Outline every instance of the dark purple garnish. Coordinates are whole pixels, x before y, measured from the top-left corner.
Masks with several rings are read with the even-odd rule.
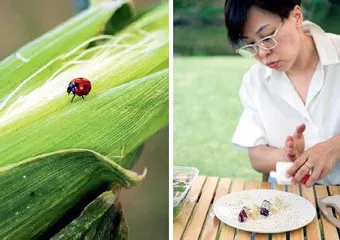
[[[244,222],[248,217],[247,212],[248,209],[245,207],[243,207],[239,214],[238,218],[240,222]]]
[[[260,210],[260,214],[266,217],[269,215],[269,210],[267,208],[261,207]]]

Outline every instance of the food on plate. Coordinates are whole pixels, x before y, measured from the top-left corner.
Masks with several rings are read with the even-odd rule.
[[[247,220],[248,216],[248,211],[250,210],[246,207],[243,207],[239,214],[238,218],[240,222],[245,222],[243,221]]]
[[[266,200],[263,200],[260,206],[259,206],[255,204],[250,208],[246,206],[243,206],[238,216],[239,221],[242,222],[246,221],[249,218],[255,220],[259,219],[262,215],[263,217],[261,218],[265,218],[267,217],[271,214],[279,213],[282,209],[282,205],[280,199],[276,196],[275,198],[270,201]]]
[[[255,204],[254,203],[252,207],[249,211],[249,215],[251,219],[258,219],[259,217],[259,206],[258,206]]]
[[[269,201],[265,200],[264,200],[261,205],[260,210],[260,214],[263,216],[267,217],[269,214],[270,209],[271,207],[271,203]]]
[[[277,213],[281,212],[283,208],[282,205],[282,204],[278,196],[277,195],[274,199],[274,200],[271,205],[271,211],[275,213]]]

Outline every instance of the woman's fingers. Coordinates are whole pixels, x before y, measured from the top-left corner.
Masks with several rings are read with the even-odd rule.
[[[296,156],[294,149],[294,138],[292,136],[288,136],[286,139],[285,146],[286,155],[287,159],[291,161],[295,160]]]
[[[287,154],[286,156],[287,160],[292,161],[290,162],[294,162],[296,158],[296,155],[291,155]]]
[[[288,137],[287,135],[286,141],[286,145],[290,142],[294,143],[294,137],[290,135]]]
[[[306,125],[304,124],[299,125],[296,129],[295,134],[294,132],[294,137],[299,138],[300,138],[304,135],[302,135],[306,128]]]
[[[314,167],[310,176],[305,185],[307,186],[305,187],[310,187],[314,185],[316,181],[318,181],[319,178],[321,174],[322,170],[323,169],[319,167],[315,167],[315,169]]]
[[[286,147],[286,149],[285,149],[287,154],[291,155],[295,155],[296,154],[293,148],[291,147]]]
[[[308,167],[304,164],[296,171],[296,172],[293,177],[292,181],[294,182],[292,183],[300,183],[301,181],[305,176],[306,175],[310,172],[310,168]]]
[[[300,157],[295,160],[293,164],[287,171],[287,175],[290,176],[294,176],[296,173],[302,166],[307,160],[308,158],[308,154],[306,150]],[[300,180],[304,175],[299,179],[296,180]]]

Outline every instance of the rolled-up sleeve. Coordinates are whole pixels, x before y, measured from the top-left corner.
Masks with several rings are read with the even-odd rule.
[[[256,88],[251,86],[251,82],[247,73],[243,80],[243,82],[240,91],[240,99],[243,105],[244,109],[237,126],[233,136],[232,141],[233,145],[237,148],[244,151],[248,151],[248,147],[254,147],[262,145],[267,145],[268,143],[261,118],[259,113],[256,107],[256,101],[254,95],[256,95]]]

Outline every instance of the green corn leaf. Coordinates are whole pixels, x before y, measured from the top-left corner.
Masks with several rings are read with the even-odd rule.
[[[138,176],[132,172],[123,168],[109,159],[95,152],[89,150],[75,149],[62,151],[46,154],[17,163],[0,169],[0,188],[2,192],[0,196],[0,239],[27,239],[36,238],[50,227],[62,216],[68,211],[73,208],[78,201],[90,193],[95,192],[103,186],[109,185],[113,183],[119,187],[131,187],[141,181],[145,174]]]
[[[122,214],[122,209],[121,204],[117,202],[117,198],[115,194],[109,191],[103,193],[95,200],[86,207],[80,216],[71,222],[70,224],[57,234],[50,239],[55,240],[60,239],[64,240],[69,239],[75,240],[80,239],[127,239],[127,227],[126,222]]]
[[[22,84],[25,79],[32,75],[41,67],[56,57],[67,53],[76,47],[104,31],[105,26],[119,9],[123,9],[125,18],[119,19],[121,24],[130,22],[133,16],[133,12],[131,2],[127,0],[119,0],[97,6],[89,9],[85,11],[52,30],[43,35],[39,38],[26,45],[5,59],[0,64],[0,110],[4,103],[11,93],[16,94],[14,91],[19,84]],[[88,45],[84,44],[81,48],[84,48]],[[121,16],[121,11],[118,11]]]
[[[108,89],[102,93],[95,96],[89,96],[84,100],[80,98],[75,102],[71,104],[69,98],[66,98],[67,104],[56,112],[42,118],[36,118],[34,114],[34,121],[28,121],[27,125],[24,118],[20,121],[9,125],[1,131],[3,136],[0,139],[0,151],[3,157],[0,161],[0,166],[2,166],[44,153],[70,148],[82,148],[91,149],[116,160],[119,161],[128,153],[135,149],[168,123],[168,70],[164,70],[159,72],[121,86]],[[51,106],[46,106],[46,108],[51,108]],[[58,104],[57,100],[54,104]]]

